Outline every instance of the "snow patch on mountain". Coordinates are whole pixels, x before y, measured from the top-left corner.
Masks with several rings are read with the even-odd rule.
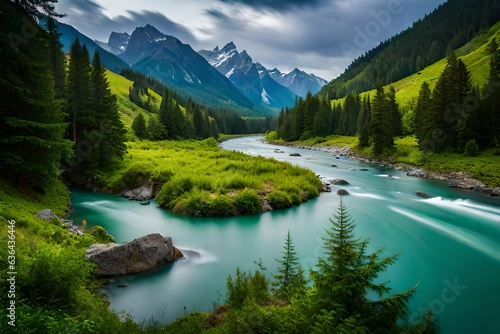
[[[222,74],[228,78],[244,93],[246,97],[256,105],[275,112],[286,106],[293,106],[295,95],[291,90],[278,83],[270,77],[267,69],[259,63],[255,63],[245,49],[240,53],[234,43],[230,42],[221,49],[217,46],[212,50],[201,50],[197,52]]]
[[[261,94],[261,95],[263,102],[267,104],[270,104],[269,99],[269,97],[264,87]]]

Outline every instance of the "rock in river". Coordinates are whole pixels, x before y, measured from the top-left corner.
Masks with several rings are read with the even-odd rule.
[[[334,185],[349,185],[349,182],[345,181],[347,180],[339,179],[332,179],[328,181],[330,182],[330,183]]]
[[[145,201],[153,199],[158,193],[161,188],[161,185],[153,183],[146,179],[141,182],[139,186],[133,189],[128,189],[123,191],[119,195],[127,198],[132,200],[136,200]]]
[[[86,252],[86,260],[97,264],[97,273],[102,276],[126,275],[145,271],[156,268],[183,256],[173,245],[171,237],[165,237],[158,233],[154,233],[120,244],[95,244],[90,246]]]
[[[343,189],[339,189],[338,191],[337,189],[337,195],[342,196],[349,195],[349,192],[347,190]]]

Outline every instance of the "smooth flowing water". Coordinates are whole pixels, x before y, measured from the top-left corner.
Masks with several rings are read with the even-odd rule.
[[[381,275],[380,281],[389,281],[394,293],[407,289],[420,282],[415,295],[410,304],[410,321],[416,319],[426,309],[431,308],[437,316],[442,333],[500,333],[500,199],[472,192],[449,188],[446,182],[407,177],[405,172],[382,168],[322,152],[292,148],[279,148],[286,153],[274,153],[277,147],[259,142],[260,137],[247,137],[223,142],[223,148],[288,161],[312,170],[321,176],[346,179],[351,185],[341,187],[350,192],[343,200],[357,225],[356,232],[359,238],[370,238],[369,252],[384,247],[387,255],[400,254],[397,262]],[[334,186],[331,193],[322,193],[318,198],[294,208],[249,216],[226,218],[196,218],[177,216],[157,207],[153,200],[150,206],[142,206],[137,202],[114,196],[78,190],[72,190],[72,201],[76,211],[71,217],[78,225],[85,219],[88,226],[101,225],[121,243],[149,233],[158,232],[173,238],[174,244],[184,252],[185,258],[152,272],[117,278],[102,291],[110,298],[112,309],[127,311],[138,321],[152,319],[167,323],[183,315],[185,306],[188,312],[197,310],[208,311],[213,309],[213,305],[224,300],[226,279],[229,274],[234,274],[236,267],[246,270],[258,268],[255,262],[261,259],[269,274],[274,274],[277,266],[276,258],[280,258],[288,228],[304,269],[315,266],[317,257],[323,254],[321,237],[330,226],[329,220],[340,202]],[[425,192],[430,198],[423,198],[416,195],[417,190]],[[289,157],[292,152],[300,153],[302,157]]]

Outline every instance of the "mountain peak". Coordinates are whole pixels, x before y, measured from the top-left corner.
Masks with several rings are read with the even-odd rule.
[[[294,95],[292,91],[278,83],[270,77],[266,68],[261,63],[254,63],[251,57],[245,49],[239,53],[234,42],[229,42],[220,51],[216,47],[214,51],[200,50],[199,52],[212,66],[229,79],[238,87],[253,104],[257,108],[266,113],[275,112],[286,106],[292,106],[294,103]]]
[[[145,28],[143,29],[154,30],[158,31],[155,27],[149,24],[145,24],[147,25],[143,27]]]
[[[113,43],[113,41],[120,40],[128,40],[130,39],[130,35],[126,32],[121,33],[117,32],[112,32],[108,40],[108,44],[111,43]]]
[[[180,43],[175,37],[167,36],[148,23],[145,27],[137,27],[133,32],[129,39],[125,49],[121,56],[129,65],[133,65],[138,61],[144,58],[148,54],[157,51],[158,45],[163,44],[168,40]]]
[[[128,33],[124,33],[112,32],[108,40],[107,46],[108,48],[113,54],[118,55],[122,54],[125,50],[129,42],[131,37]]]
[[[309,91],[314,94],[318,92],[327,82],[323,79],[318,77],[313,74],[309,74],[297,68],[295,68],[287,74],[283,73],[276,68],[270,71],[269,70],[269,75],[275,80],[284,86],[290,88],[293,92],[299,96],[304,97]]]
[[[234,44],[232,40],[231,42],[227,43],[222,49],[221,51],[224,52],[228,52],[232,50],[236,50],[237,48],[235,44]]]
[[[137,27],[132,34],[131,39],[133,38],[135,39],[139,37],[141,39],[145,39],[149,41],[150,42],[156,41],[160,39],[165,37],[165,35],[161,33],[158,29],[153,26],[149,24],[145,25],[147,26],[141,27]]]

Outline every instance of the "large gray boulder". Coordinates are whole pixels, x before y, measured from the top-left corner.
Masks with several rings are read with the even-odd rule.
[[[127,198],[133,200],[138,200],[142,201],[146,200],[150,200],[156,197],[159,192],[161,188],[161,185],[153,183],[146,179],[141,182],[139,186],[133,189],[127,189],[121,192],[119,195]]]
[[[49,222],[54,219],[60,221],[59,217],[50,209],[45,209],[35,213],[35,216],[46,221],[50,221]]]
[[[95,244],[90,246],[86,252],[86,259],[91,262],[97,264],[97,273],[102,276],[107,276],[126,275],[145,271],[156,268],[183,256],[173,245],[171,237],[165,237],[158,233],[154,233],[120,244]]]

